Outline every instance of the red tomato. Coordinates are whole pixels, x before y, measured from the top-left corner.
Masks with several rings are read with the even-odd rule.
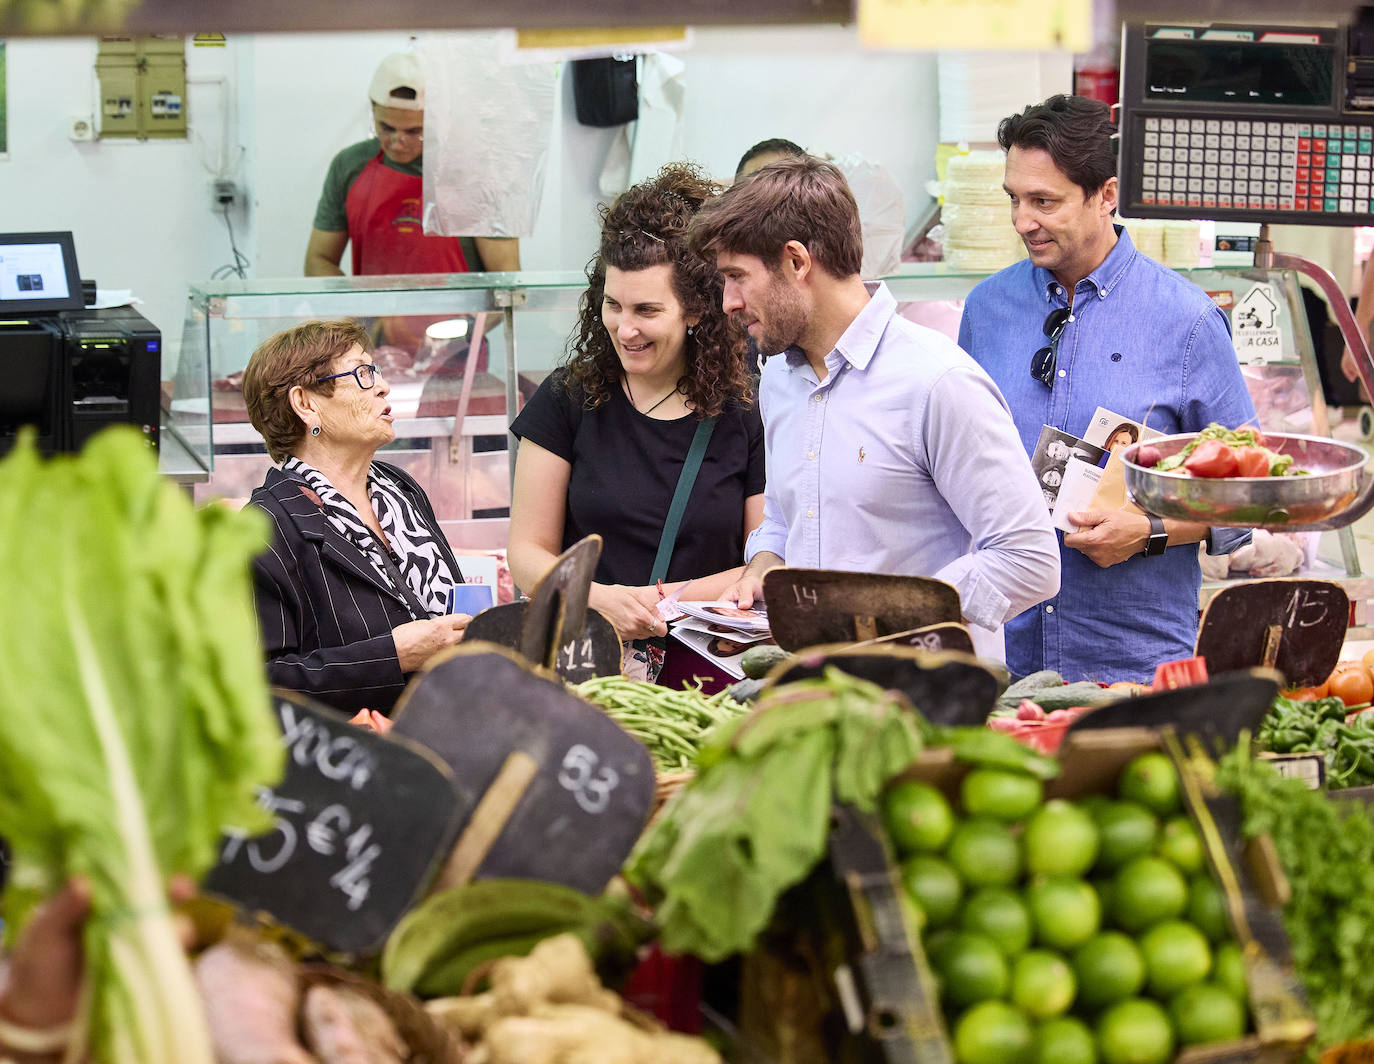
[[[1235,476],[1237,472],[1237,460],[1235,452],[1229,445],[1220,440],[1210,439],[1202,442],[1184,462],[1184,467],[1187,472],[1196,477],[1211,478],[1222,478]]]
[[[1328,685],[1324,683],[1319,686],[1288,688],[1281,690],[1281,696],[1293,701],[1310,701],[1328,697]]]
[[[1243,477],[1268,477],[1270,472],[1270,460],[1266,451],[1257,447],[1242,446],[1233,449],[1237,464],[1237,475]]]

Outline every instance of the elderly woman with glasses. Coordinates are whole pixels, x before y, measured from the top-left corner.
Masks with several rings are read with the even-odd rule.
[[[388,385],[372,362],[370,338],[356,322],[307,322],[271,337],[252,354],[242,381],[248,416],[277,464],[249,500],[273,518],[272,547],[255,561],[256,600],[271,683],[302,692],[348,713],[365,707],[388,714],[412,673],[435,652],[460,642],[470,617],[447,614],[449,591],[464,580],[424,490],[401,469],[375,459],[378,449],[396,438]]]

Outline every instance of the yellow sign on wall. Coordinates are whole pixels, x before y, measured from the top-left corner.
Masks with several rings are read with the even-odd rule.
[[[1091,0],[858,0],[858,28],[861,42],[867,47],[915,50],[956,49],[995,49],[1088,51],[1091,46]]]

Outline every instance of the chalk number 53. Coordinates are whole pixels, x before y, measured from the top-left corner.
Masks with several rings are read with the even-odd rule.
[[[578,805],[587,813],[595,815],[601,813],[609,803],[611,793],[619,782],[618,775],[610,766],[601,764],[598,755],[585,745],[577,744],[567,750],[558,777],[559,784],[571,793]]]

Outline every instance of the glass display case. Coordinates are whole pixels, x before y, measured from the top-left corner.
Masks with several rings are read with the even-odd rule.
[[[386,449],[386,458],[405,467],[426,487],[449,539],[460,549],[501,549],[507,538],[513,448],[507,430],[511,418],[562,356],[586,282],[581,271],[229,281],[200,283],[191,289],[180,363],[170,395],[170,422],[177,442],[209,475],[195,490],[198,497],[246,498],[261,481],[269,461],[261,439],[248,423],[238,382],[252,350],[271,334],[307,319],[357,318],[372,332],[397,416],[397,440]],[[1330,426],[1296,275],[1290,271],[1256,270],[1244,255],[1219,253],[1214,266],[1180,271],[1212,296],[1231,317],[1238,356],[1264,430],[1330,435]],[[961,301],[984,274],[913,262],[886,280],[907,316],[955,336]],[[1304,538],[1304,575],[1341,580],[1356,604],[1356,622],[1365,625],[1374,582],[1361,574],[1351,528]],[[1211,579],[1203,587],[1204,602],[1226,583]]]

